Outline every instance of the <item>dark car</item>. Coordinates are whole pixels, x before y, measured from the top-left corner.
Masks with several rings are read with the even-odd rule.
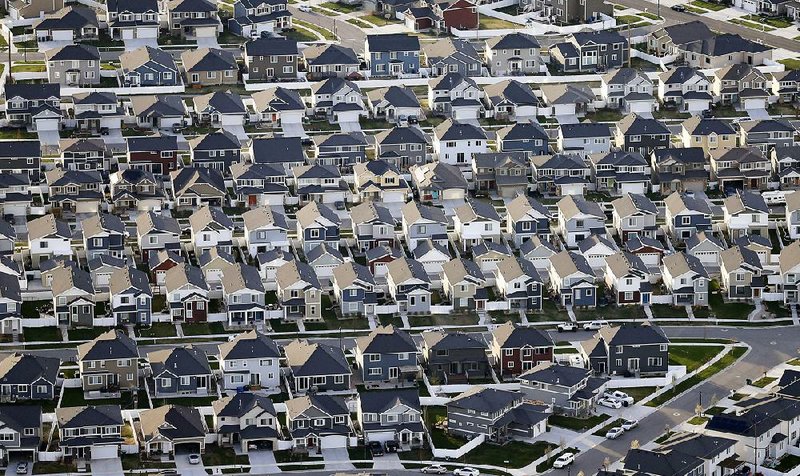
[[[686,12],[686,8],[684,5],[680,5],[680,4],[678,5],[674,5],[670,8],[673,10],[677,12]]]
[[[370,452],[373,457],[379,456],[383,456],[384,454],[383,448],[380,442],[375,441],[371,441],[368,445]]]
[[[110,130],[109,129],[108,127],[100,127],[99,130],[100,134],[103,135],[109,135]]]
[[[396,453],[398,449],[398,445],[396,441],[392,440],[384,442],[385,451],[388,453]]]

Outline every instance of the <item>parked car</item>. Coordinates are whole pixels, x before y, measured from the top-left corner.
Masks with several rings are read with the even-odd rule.
[[[637,421],[639,420],[631,419],[626,419],[621,425],[621,426],[625,431],[629,431],[637,427],[639,422]]]
[[[191,454],[188,456],[188,460],[190,464],[195,465],[200,464],[201,460],[201,458],[199,454]]]
[[[598,402],[599,405],[604,406],[608,408],[618,409],[622,408],[622,404],[623,403],[618,400],[613,399],[609,398],[601,398]]]
[[[300,11],[309,13],[313,11],[309,5],[300,5],[298,8]]]
[[[393,453],[397,452],[398,448],[398,446],[397,442],[393,440],[389,440],[384,443],[385,452],[388,453]]]
[[[677,4],[679,5],[674,5],[670,8],[673,10],[677,12],[686,12],[686,7],[683,5]]]
[[[376,441],[371,441],[368,446],[370,452],[373,457],[378,456],[383,456],[384,453],[382,444],[380,442]]]
[[[606,438],[611,439],[615,439],[624,434],[625,430],[621,427],[612,427],[606,434]]]
[[[572,453],[564,453],[555,460],[552,466],[557,469],[563,468],[573,463],[576,456]]]
[[[448,473],[448,469],[443,466],[439,465],[430,465],[432,466],[427,466],[421,469],[421,472],[427,474],[444,474]]]
[[[110,131],[109,127],[100,127],[99,130],[100,134],[103,135],[109,135]]]
[[[579,329],[578,328],[577,324],[570,322],[566,322],[568,323],[562,323],[557,325],[557,328],[558,332],[564,332],[568,331],[575,332]]]
[[[606,398],[614,399],[619,401],[626,407],[634,403],[634,399],[624,392],[618,390],[609,391],[605,392],[603,396]]]
[[[453,475],[458,476],[478,476],[481,474],[480,473],[477,469],[468,467],[462,467],[464,468],[459,468],[453,471]]]
[[[16,466],[16,474],[27,474],[28,472],[28,462],[19,462]]]
[[[586,330],[598,330],[604,327],[608,327],[610,325],[608,321],[602,320],[595,320],[597,321],[592,321],[587,323],[583,325],[583,329]]]

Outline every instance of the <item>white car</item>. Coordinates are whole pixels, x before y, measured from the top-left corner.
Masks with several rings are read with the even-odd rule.
[[[195,465],[200,464],[201,460],[201,458],[199,454],[191,454],[188,456],[188,460],[190,464]]]
[[[615,439],[622,435],[625,431],[622,427],[612,427],[606,434],[606,438],[611,439]]]
[[[313,11],[312,10],[310,6],[306,5],[300,5],[298,8],[300,11],[309,13]]]
[[[564,453],[555,460],[552,466],[557,469],[563,468],[573,463],[576,456],[572,453]]]
[[[609,391],[605,392],[603,396],[606,398],[614,399],[620,401],[624,406],[628,406],[634,404],[634,399],[630,396],[624,392],[618,390]]]
[[[623,404],[619,401],[614,399],[608,398],[601,398],[598,402],[599,405],[609,408],[618,409],[622,408]]]
[[[445,474],[449,471],[444,466],[438,465],[430,465],[432,466],[428,466],[421,469],[421,472],[427,474]]]
[[[16,474],[20,475],[24,475],[28,474],[28,462],[19,462],[16,466]]]
[[[462,467],[464,468],[459,468],[454,470],[453,473],[454,476],[478,476],[481,474],[480,473],[477,469],[468,467]]]
[[[629,431],[637,427],[639,423],[638,420],[632,419],[626,419],[628,420],[624,420],[621,426],[625,431]]]
[[[598,330],[604,327],[608,327],[610,325],[607,321],[603,320],[595,320],[597,321],[592,321],[587,323],[583,325],[583,329],[586,330]]]
[[[573,323],[569,322],[567,323],[562,323],[557,325],[557,328],[558,332],[564,332],[568,331],[575,332],[578,330],[578,326]]]

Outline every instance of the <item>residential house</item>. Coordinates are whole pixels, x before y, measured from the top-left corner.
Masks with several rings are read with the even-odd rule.
[[[131,97],[131,115],[136,116],[136,122],[140,127],[169,130],[185,126],[189,115],[186,105],[182,99],[175,95],[147,95],[141,96],[137,95]],[[147,78],[147,72],[143,75]],[[163,72],[162,77],[167,74]]]
[[[207,0],[170,0],[167,4],[167,22],[171,33],[187,40],[194,40],[210,38],[216,38],[218,34],[222,32],[222,25],[218,16],[216,5]]]
[[[591,339],[580,343],[581,353],[589,364],[589,369],[598,375],[617,375],[641,377],[666,375],[668,368],[669,340],[660,327],[653,325],[625,325],[601,328]]]
[[[591,376],[590,371],[582,367],[577,367],[548,363],[542,363],[519,377],[521,393],[530,401],[536,401],[545,402],[554,414],[561,414],[569,416],[581,416],[588,415],[594,408],[596,402],[605,386],[605,381]]]
[[[795,136],[797,132],[794,126],[793,127],[789,121],[781,119],[761,119],[741,121],[738,123],[739,131],[739,143],[745,146],[756,148],[767,156],[774,147],[785,147],[795,145]]]
[[[618,247],[616,243],[605,236],[593,234],[578,243],[578,248],[576,252],[586,258],[588,263],[598,276],[603,276],[606,268],[606,259],[618,252]]]
[[[705,168],[706,161],[704,149],[700,147],[683,147],[655,150],[652,156],[653,183],[658,184],[660,193],[665,196],[673,192],[698,192],[706,190],[708,183],[708,173]]]
[[[697,115],[704,111],[709,109],[712,101],[711,88],[711,83],[708,78],[697,69],[687,66],[680,66],[658,74],[657,98],[666,107],[670,107]]]
[[[452,259],[452,257],[447,246],[444,246],[430,239],[426,239],[418,243],[411,253],[412,258],[420,262],[428,275],[430,279],[440,279],[444,264]]]
[[[131,137],[127,138],[127,157],[130,168],[144,170],[151,172],[155,175],[166,175],[177,170],[178,153],[179,149],[176,136],[172,135],[158,135],[160,136]]]
[[[112,392],[116,389],[128,390],[139,388],[139,382],[138,363],[139,355],[136,342],[125,333],[119,330],[111,329],[92,340],[77,346],[77,356],[83,390],[88,394]]]
[[[728,299],[737,300],[748,300],[760,298],[766,284],[766,278],[763,274],[763,267],[757,254],[750,249],[740,245],[735,245],[730,248],[721,252],[719,256],[720,272],[721,276],[720,285]]]
[[[680,136],[683,148],[690,148],[697,147],[701,148],[706,155],[717,149],[727,149],[736,147],[737,143],[737,135],[732,125],[725,121],[718,119],[704,118],[698,115],[686,119],[682,124]]]
[[[681,58],[691,67],[710,69],[723,68],[732,64],[762,65],[772,58],[772,48],[760,42],[744,38],[737,34],[726,33],[717,35],[677,47]]]
[[[557,150],[561,152],[578,154],[582,156],[596,154],[606,154],[610,152],[612,134],[610,128],[607,124],[585,122],[573,124],[560,124],[558,129],[557,144]]]
[[[58,428],[58,446],[63,452],[64,458],[70,458],[90,460],[118,459],[121,445],[124,441],[121,435],[125,421],[122,416],[120,405],[98,405],[90,406],[60,407],[56,409],[54,422]]]
[[[458,73],[448,73],[443,76],[429,80],[428,87],[428,103],[433,113],[445,116],[459,121],[474,120],[481,117],[482,103],[484,92],[473,79]]]
[[[339,234],[341,223],[341,219],[336,212],[324,204],[312,201],[299,210],[296,215],[297,219],[297,232],[300,237],[304,252],[308,253],[315,247],[323,243],[327,243],[332,247],[338,249],[339,241]]]
[[[543,84],[540,88],[542,100],[547,108],[540,107],[538,111],[540,115],[560,117],[561,116],[565,117],[582,116],[595,109],[595,104],[596,96],[592,89],[584,85],[576,84]]]
[[[551,46],[550,51],[551,60],[562,72],[594,72],[600,69],[618,68],[627,63],[629,53],[625,38],[617,32],[609,30],[579,32],[570,34],[565,41]],[[598,2],[593,2],[599,6],[604,4]],[[581,10],[577,7],[576,12]]]
[[[322,287],[316,274],[311,266],[292,257],[289,261],[277,268],[275,279],[277,283],[277,296],[284,313],[284,319],[289,320],[319,321],[322,319],[321,296]]]
[[[715,100],[725,105],[739,104],[746,109],[766,107],[769,95],[768,86],[768,80],[765,74],[750,64],[746,63],[733,63],[727,62],[713,73],[711,91]]]
[[[506,126],[496,131],[496,140],[499,151],[506,152],[523,152],[529,156],[537,156],[549,154],[549,137],[545,131],[538,122],[532,121],[523,123],[517,122],[513,124]]]
[[[440,76],[450,73],[459,73],[463,76],[480,76],[482,72],[482,59],[473,45],[466,39],[443,38],[433,42],[422,45],[422,52],[425,66],[429,69],[429,76],[434,77]]]
[[[493,112],[495,119],[505,119],[515,121],[522,121],[528,119],[533,119],[538,113],[538,108],[541,102],[529,85],[515,80],[506,80],[488,85],[484,88],[484,102],[487,106],[487,110]]]
[[[800,155],[797,154],[800,152],[800,146],[791,145],[793,146],[782,146],[774,147],[769,154],[772,163],[772,167],[778,178],[780,183],[781,190],[788,190],[797,189],[800,184]]]
[[[226,130],[219,130],[219,131],[199,136],[189,141],[191,162],[194,167],[208,167],[216,169],[224,174],[228,172],[231,165],[235,162],[239,162],[242,144],[239,138],[232,133]]]
[[[449,332],[442,330],[431,330],[421,333],[422,341],[421,348],[423,360],[427,375],[433,384],[453,384],[458,382],[467,383],[469,378],[483,379],[487,377],[492,370],[486,353],[487,349],[485,343],[477,340],[470,335],[460,332]]]
[[[674,192],[664,199],[665,207],[665,218],[668,230],[674,239],[684,240],[701,231],[711,231],[712,228],[711,223],[712,213],[709,204],[705,200],[690,195],[677,192]]]
[[[124,52],[119,57],[120,66],[121,84],[126,87],[149,86],[176,86],[180,84],[180,76],[178,68],[171,54],[159,48],[146,45],[135,49]]]
[[[401,209],[402,229],[404,239],[410,251],[412,251],[423,241],[429,239],[438,244],[446,246],[448,241],[447,232],[447,226],[448,222],[443,210],[439,208],[417,203],[413,200],[405,204]]]
[[[608,153],[593,154],[589,156],[589,163],[591,164],[593,177],[595,181],[595,190],[602,193],[608,193],[612,195],[623,195],[627,193],[633,193],[641,195],[648,193],[651,186],[651,172],[649,162],[637,151],[613,151]]]
[[[572,195],[583,195],[591,176],[591,170],[589,164],[580,155],[573,153],[555,153],[535,156],[531,157],[531,166],[532,176],[536,191],[543,194],[559,196]]]
[[[446,164],[458,166],[463,169],[468,169],[472,162],[472,156],[476,153],[484,153],[488,151],[487,137],[483,129],[473,124],[459,122],[448,119],[434,128],[432,142],[433,150],[438,160]]]
[[[284,350],[287,365],[291,371],[290,380],[294,394],[304,395],[313,389],[312,394],[319,392],[349,390],[351,386],[351,369],[341,348],[321,343],[310,343],[309,341],[296,339],[285,345]]]
[[[61,362],[60,358],[50,357],[13,352],[0,361],[0,400],[13,402],[20,401],[55,400],[58,381],[58,375]]]
[[[417,389],[395,389],[360,393],[358,397],[357,410],[357,417],[366,442],[370,444],[374,442],[382,443],[397,442],[399,446],[399,451],[422,447],[424,443],[424,428],[422,422],[422,410]]]
[[[529,186],[528,178],[529,174],[529,164],[525,152],[490,152],[473,155],[473,179],[475,183],[476,191],[487,194],[496,189],[501,197],[508,198],[527,193]]]
[[[360,88],[352,81],[339,77],[334,76],[311,85],[311,110],[315,115],[326,116],[331,123],[335,123],[341,119],[342,122],[356,122],[361,115],[366,115],[363,103],[363,97]]]
[[[606,257],[605,284],[612,290],[617,305],[647,305],[651,302],[652,290],[650,282],[650,274],[647,267],[640,257],[629,252],[621,251]]]
[[[710,230],[708,231],[700,231],[694,234],[685,240],[686,244],[686,253],[699,259],[705,268],[716,269],[719,265],[719,254],[728,248],[723,242],[712,234]]]
[[[672,304],[676,306],[686,305],[697,306],[709,306],[709,276],[701,261],[695,256],[683,252],[679,252],[664,256],[661,271],[664,286],[672,294]]]
[[[738,192],[726,198],[723,203],[723,209],[724,213],[723,218],[731,240],[735,240],[742,236],[755,235],[768,236],[769,208],[762,195],[754,192]]]
[[[771,160],[756,149],[745,147],[738,147],[731,149],[711,151],[710,158],[711,179],[716,180],[719,190],[731,192],[735,190],[766,190],[772,174],[772,167]]]
[[[650,238],[656,238],[658,228],[656,224],[656,219],[658,214],[658,210],[655,204],[645,195],[628,193],[617,199],[612,202],[612,221],[618,235],[623,243],[627,242],[630,238],[644,236]]]
[[[171,318],[173,322],[207,322],[209,299],[209,291],[202,270],[198,267],[183,263],[179,263],[165,272],[164,284],[167,304]]]
[[[257,267],[246,264],[236,263],[222,269],[222,283],[223,300],[228,317],[228,326],[246,326],[263,321],[265,317],[265,290]]]
[[[48,187],[49,195],[48,200],[54,208],[65,214],[84,213],[97,213],[105,196],[102,191],[103,179],[100,172],[57,169],[53,169],[45,172],[45,177]]]
[[[696,20],[688,22],[666,26],[657,29],[650,34],[647,43],[649,49],[654,51],[661,55],[669,55],[676,54],[688,44],[713,38],[715,34],[711,30],[705,23],[699,20]]]
[[[305,116],[306,107],[304,102],[297,91],[288,89],[281,87],[277,87],[259,91],[251,95],[251,98],[256,111],[259,115],[259,119],[262,125],[275,127],[278,126],[284,127],[296,124],[300,124]]]
[[[157,39],[159,32],[159,9],[157,0],[112,0],[105,3],[106,17],[110,36],[116,40],[143,38]]]
[[[540,44],[533,35],[515,32],[499,36],[493,36],[485,41],[484,57],[493,76],[510,76],[522,74],[536,74],[541,73]]]
[[[331,77],[337,77],[346,78],[359,74],[360,61],[353,49],[337,44],[322,44],[318,45],[311,45],[304,49],[302,53],[302,58],[306,68],[308,80],[317,81]]]
[[[420,353],[414,340],[407,331],[388,325],[375,327],[368,335],[357,337],[355,341],[354,352],[356,364],[362,379],[368,387],[395,386],[414,386],[419,374],[418,357]]]
[[[420,164],[427,161],[427,139],[424,134],[419,128],[413,127],[394,127],[394,128],[379,132],[375,137],[376,147],[376,157],[391,164],[404,171],[412,164]]]
[[[271,207],[260,207],[249,210],[241,215],[244,223],[244,231],[248,252],[251,257],[255,257],[260,253],[273,249],[278,248],[288,251],[290,246],[287,234],[289,230],[285,214],[283,212]]]
[[[300,200],[300,204],[304,204],[310,201],[332,204],[338,202],[345,202],[350,190],[348,184],[343,180],[338,167],[330,165],[325,165],[319,163],[311,165],[304,165],[293,169],[295,189],[295,193]]]
[[[286,426],[295,448],[301,451],[318,451],[320,447],[333,448],[348,448],[355,434],[350,421],[350,412],[344,397],[340,396],[313,393],[309,395],[295,397],[286,402]]]
[[[244,163],[240,162],[232,164],[230,171],[235,186],[234,188],[236,196],[241,203],[246,203],[249,208],[260,207],[277,207],[283,205],[285,197],[289,195],[289,190],[286,184],[287,178],[284,168],[280,165]]]
[[[355,189],[362,200],[373,201],[384,203],[405,203],[412,194],[411,188],[396,165],[387,159],[377,159],[354,165],[353,170]]]
[[[186,80],[189,85],[210,86],[220,85],[237,84],[239,69],[233,54],[222,49],[202,47],[197,49],[182,51],[181,60],[185,70]]]
[[[58,256],[72,256],[72,251],[70,241],[72,237],[72,232],[69,225],[64,221],[56,219],[54,215],[50,214],[31,220],[27,223],[28,227],[28,248],[30,251],[31,260],[34,267],[38,267],[41,262]]]
[[[555,5],[541,0],[524,0],[520,3],[520,7],[527,11],[532,10],[538,12],[539,15],[558,25],[570,25],[577,24],[592,23],[600,21],[607,17],[613,16],[613,9],[607,4],[597,1],[590,1],[587,3],[581,3],[575,0],[569,1]]]
[[[354,262],[343,262],[332,269],[332,282],[335,300],[339,303],[342,315],[372,316],[375,312],[374,307],[377,303],[377,296],[375,290],[375,281],[368,267]],[[324,245],[313,250],[322,249]]]
[[[247,42],[244,46],[244,63],[247,69],[249,81],[267,81],[271,82],[286,81],[296,81],[298,77],[298,50],[297,41],[283,37],[261,37]]]
[[[557,230],[564,240],[567,248],[576,248],[580,242],[590,235],[606,235],[605,222],[606,218],[605,213],[598,203],[587,200],[580,196],[567,195],[558,202]]]
[[[224,179],[221,173],[213,168],[184,167],[170,173],[172,189],[177,211],[186,210],[194,211],[204,207],[218,208],[225,204],[227,193]]]
[[[405,77],[418,75],[420,70],[420,43],[418,37],[402,33],[391,33],[393,34],[370,35],[366,36],[364,53],[371,77]]]
[[[170,216],[158,214],[151,212],[142,213],[138,215],[136,219],[137,237],[137,243],[142,253],[142,259],[147,261],[150,250],[159,250],[163,249],[167,250],[180,251],[180,237],[182,232],[177,220]]]
[[[468,186],[464,176],[457,166],[438,161],[421,165],[412,165],[409,170],[415,188],[421,201],[440,205],[449,200],[462,200],[466,198]]]
[[[74,139],[61,139],[59,142],[59,148],[61,151],[61,157],[56,159],[56,164],[64,169],[71,170],[80,170],[91,171],[108,170],[110,165],[110,152],[102,139],[88,139],[84,138]]]
[[[30,84],[10,83],[5,85],[4,94],[7,103],[6,117],[11,124],[18,125],[30,126],[35,130],[39,128],[43,130],[59,130],[61,118],[60,102],[61,96],[59,83]],[[34,145],[39,148],[38,141],[18,141],[3,154],[3,158],[11,158],[24,159],[16,162],[14,168],[25,170],[34,168],[38,178],[38,163],[34,164],[32,159],[39,159],[40,151],[33,149]],[[31,177],[35,178],[31,170]],[[23,154],[13,154],[18,152]]]
[[[490,347],[495,367],[501,374],[515,376],[530,370],[542,362],[552,362],[554,357],[554,342],[548,333],[532,327],[521,326],[511,322],[507,322],[496,327],[492,332]]]
[[[67,266],[69,267],[56,268],[52,273],[51,287],[53,295],[53,307],[55,316],[60,324],[72,327],[93,327],[95,315],[95,292],[90,274],[77,266]]]
[[[517,309],[537,311],[542,309],[543,303],[543,281],[539,272],[533,263],[526,258],[513,256],[506,256],[497,263],[495,272],[496,284],[501,296],[509,303],[509,308],[513,310]]]
[[[497,242],[501,242],[501,218],[492,204],[482,201],[469,199],[466,203],[455,208],[455,214],[453,218],[455,231],[462,245],[462,251],[466,252],[470,248],[479,244],[485,241]]]
[[[198,210],[189,217],[191,240],[194,246],[195,253],[199,255],[208,249],[215,248],[221,249],[226,252],[231,252],[234,224],[228,215],[224,213],[221,208],[205,206]]]
[[[363,133],[357,132],[352,132],[348,133],[337,133],[326,135],[313,137],[312,155],[314,163],[337,167],[341,172],[346,174],[351,173],[354,166],[367,160],[366,155],[367,141]],[[341,118],[333,121],[344,121]]]
[[[445,297],[452,303],[454,310],[467,309],[484,310],[488,299],[488,292],[486,288],[486,278],[477,263],[463,258],[456,258],[442,264],[442,284]]]
[[[236,0],[233,6],[233,15],[228,21],[229,30],[237,35],[249,38],[260,38],[264,33],[271,34],[281,32],[292,27],[292,15],[288,8],[288,0]]]
[[[380,88],[368,91],[367,96],[367,105],[373,117],[379,118],[383,118],[389,122],[401,125],[408,122],[412,118],[419,120],[425,117],[424,112],[414,91],[410,87],[390,86],[387,88]]]
[[[594,272],[584,256],[571,251],[561,251],[551,257],[550,262],[549,274],[551,291],[558,296],[559,302],[562,306],[586,307],[593,308],[597,303],[597,289]]]
[[[197,408],[171,404],[144,410],[140,414],[140,443],[144,448],[144,452],[151,457],[161,455],[169,455],[174,456],[185,448],[189,451],[196,450],[200,453],[204,453],[206,436],[208,432],[205,419]]]
[[[520,247],[522,244],[536,236],[546,238],[551,235],[550,222],[553,217],[549,210],[537,200],[529,196],[520,194],[507,204],[506,208],[505,231],[512,235],[515,246]]]
[[[547,416],[546,407],[527,402],[521,392],[478,386],[473,387],[451,399],[447,404],[447,434],[470,438],[480,435],[484,437],[484,442],[503,443],[516,437],[525,438],[535,437],[547,431]]]
[[[147,356],[152,372],[154,398],[166,398],[179,396],[184,397],[205,397],[211,393],[213,384],[211,371],[206,353],[202,350],[191,345],[183,347],[177,347],[149,352]]]
[[[237,449],[246,454],[252,445],[266,444],[274,447],[278,445],[280,425],[277,412],[270,398],[258,394],[241,392],[212,402],[214,425],[213,431],[217,434],[217,445],[222,446],[234,446],[238,443]]]
[[[645,117],[632,113],[624,117],[621,121],[617,122],[615,132],[615,145],[625,151],[630,152],[637,152],[643,156],[649,156],[654,150],[658,149],[669,148],[671,144],[670,142],[671,134],[665,124],[655,119]]]
[[[113,317],[118,325],[134,324],[141,325],[150,325],[151,321],[153,293],[146,272],[128,266],[115,270],[109,283],[110,305]]]
[[[118,96],[112,92],[88,92],[84,93],[73,94],[73,116],[77,124],[77,128],[90,131],[94,130],[99,132],[104,126],[111,130],[120,130],[123,117],[123,111],[119,104]]]
[[[394,247],[396,243],[395,232],[395,227],[396,221],[393,217],[389,209],[373,201],[365,201],[351,209],[350,213],[352,226],[359,250],[366,252],[369,249],[379,246],[384,246]]]
[[[83,243],[86,254],[87,262],[101,255],[109,255],[116,258],[124,258],[125,254],[124,249],[124,242],[127,235],[124,223],[118,216],[105,213],[95,214],[81,221],[81,228],[83,232]]]
[[[426,314],[430,312],[431,300],[431,281],[422,264],[416,260],[403,257],[387,264],[387,281],[389,294],[397,305],[400,313],[421,314]]]
[[[218,90],[210,93],[193,97],[194,114],[199,124],[209,124],[216,127],[233,126],[240,126],[244,124],[248,111],[238,93],[229,90],[221,91]]]
[[[608,72],[601,76],[601,88],[600,96],[606,103],[606,108],[618,109],[628,113],[635,114],[651,113],[656,104],[653,95],[654,86],[653,82],[644,72],[631,68],[624,67],[619,69]]]

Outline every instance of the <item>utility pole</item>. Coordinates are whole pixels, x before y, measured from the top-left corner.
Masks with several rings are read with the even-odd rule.
[[[13,77],[11,74],[12,54],[12,34],[9,28],[7,37],[8,55],[7,77],[7,81],[14,82]]]

